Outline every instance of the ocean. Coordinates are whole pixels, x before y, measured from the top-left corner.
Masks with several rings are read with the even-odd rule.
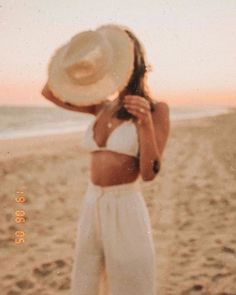
[[[0,106],[0,140],[24,137],[29,137],[50,134],[57,134],[71,132],[83,132],[87,127],[94,115],[65,110],[58,107],[46,107],[24,106]],[[183,106],[179,107],[170,107],[170,121],[183,120],[217,115],[230,111],[231,107],[211,106]]]

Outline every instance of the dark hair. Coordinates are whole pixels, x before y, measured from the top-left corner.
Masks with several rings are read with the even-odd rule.
[[[149,101],[151,108],[152,113],[155,109],[155,105],[146,88],[145,81],[145,74],[150,71],[150,65],[147,66],[145,62],[145,57],[144,49],[142,45],[135,35],[128,29],[127,28],[123,28],[124,30],[129,36],[132,40],[134,44],[134,67],[133,72],[127,85],[125,88],[125,94],[128,95],[128,94],[133,95],[138,95],[143,97]],[[121,119],[127,119],[134,118],[136,117],[131,114],[121,105],[121,106],[114,115],[118,118]]]

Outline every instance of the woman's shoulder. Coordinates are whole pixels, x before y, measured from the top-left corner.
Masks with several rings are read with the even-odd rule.
[[[168,103],[167,105],[167,102],[163,101],[154,101],[155,111],[156,112],[169,113],[169,109],[170,110]]]
[[[164,101],[155,101],[154,104],[154,112],[152,113],[153,119],[158,121],[163,120],[168,120],[169,118],[170,109],[168,103],[167,103]]]

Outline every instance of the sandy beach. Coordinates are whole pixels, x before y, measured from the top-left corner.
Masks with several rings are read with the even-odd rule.
[[[158,295],[236,295],[236,147],[236,108],[230,113],[212,117],[171,122],[171,129],[163,159],[162,170],[152,182],[141,182],[142,190],[150,215],[157,256],[157,277]],[[87,186],[90,155],[80,148],[80,133],[71,133],[62,135],[44,136],[0,141],[0,176],[1,182],[0,199],[1,205],[0,224],[0,293],[4,295],[69,295],[70,279],[76,235],[76,224],[82,198]],[[15,220],[17,210],[25,210],[26,222],[18,224]],[[16,244],[14,234],[22,230],[25,234],[23,244]],[[17,203],[15,197],[18,190],[23,191],[26,203]]]

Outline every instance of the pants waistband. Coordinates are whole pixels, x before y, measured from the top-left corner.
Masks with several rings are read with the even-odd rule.
[[[119,184],[117,185],[102,186],[94,184],[89,178],[88,187],[93,189],[94,190],[99,193],[114,192],[119,192],[136,191],[140,191],[141,189],[140,182],[138,178],[133,182]]]

